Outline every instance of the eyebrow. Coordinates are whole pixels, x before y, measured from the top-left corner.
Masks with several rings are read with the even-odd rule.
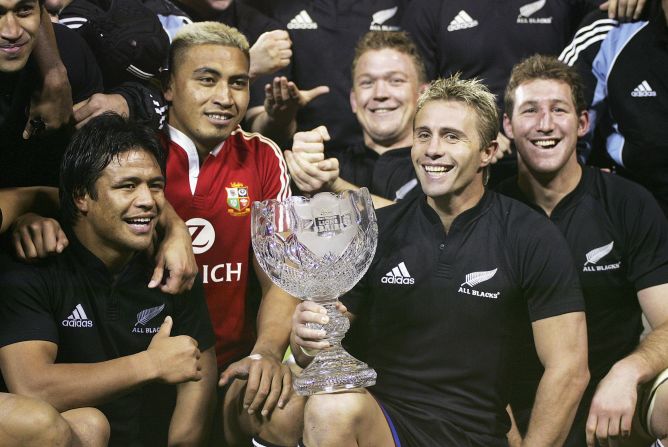
[[[127,176],[125,177],[121,177],[113,180],[113,185],[121,184],[126,182],[141,183],[145,181],[142,177],[132,176]],[[165,183],[165,178],[162,174],[151,178],[146,181],[148,183],[152,183],[158,181]]]
[[[14,5],[8,8],[1,6],[0,7],[0,14],[4,14],[10,11],[23,7],[34,7],[37,2],[37,0],[20,0]]]

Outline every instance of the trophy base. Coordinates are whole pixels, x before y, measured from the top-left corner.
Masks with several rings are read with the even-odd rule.
[[[309,366],[303,370],[299,377],[295,378],[293,385],[295,391],[298,395],[305,396],[319,394],[330,393],[371,386],[376,383],[377,373],[365,363],[353,357],[340,347],[337,346],[331,349],[319,352]]]

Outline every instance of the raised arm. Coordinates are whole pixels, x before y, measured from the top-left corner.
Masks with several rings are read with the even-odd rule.
[[[578,405],[589,379],[588,367],[586,322],[584,312],[573,312],[532,322],[533,335],[538,356],[545,369],[539,384],[527,432],[522,445],[529,447],[551,446],[562,445],[569,431]]]

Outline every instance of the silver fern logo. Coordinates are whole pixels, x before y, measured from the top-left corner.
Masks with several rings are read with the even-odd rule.
[[[370,31],[395,31],[399,30],[399,26],[385,25],[384,23],[396,15],[399,6],[395,6],[395,7],[383,10],[378,11],[372,15],[372,19],[370,27]]]
[[[465,280],[460,286],[458,292],[469,295],[495,299],[499,298],[500,292],[481,292],[472,288],[494,277],[498,270],[498,267],[492,270],[473,272],[466,275]]]
[[[591,264],[595,264],[604,257],[612,251],[614,245],[614,241],[601,247],[594,249],[590,251],[586,254],[586,261],[585,265]]]
[[[543,8],[546,4],[546,0],[539,0],[526,4],[519,8],[519,14],[517,19],[517,23],[530,24],[552,24],[552,17],[529,17],[531,16]]]
[[[165,306],[163,303],[162,305],[143,310],[137,314],[137,321],[135,326],[140,325],[145,326],[148,322],[161,313]]]
[[[604,265],[597,265],[599,261],[600,261],[611,253],[614,247],[614,241],[611,242],[603,246],[593,249],[585,254],[586,261],[583,268],[583,272],[595,272],[619,269],[622,261]]]

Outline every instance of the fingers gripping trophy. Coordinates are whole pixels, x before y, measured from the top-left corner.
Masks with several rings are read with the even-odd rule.
[[[338,297],[352,288],[366,272],[374,256],[378,233],[376,218],[370,195],[366,187],[356,191],[347,191],[337,194],[327,192],[317,194],[311,198],[293,196],[283,201],[271,200],[253,203],[252,214],[252,243],[258,262],[274,283],[292,295],[303,300],[311,300],[325,307],[330,321],[324,325],[308,324],[312,328],[326,330],[330,347],[317,353],[313,361],[294,382],[295,391],[302,396],[374,385],[376,380],[376,372],[346,352],[341,346],[341,341],[350,326],[348,319],[337,310]]]

